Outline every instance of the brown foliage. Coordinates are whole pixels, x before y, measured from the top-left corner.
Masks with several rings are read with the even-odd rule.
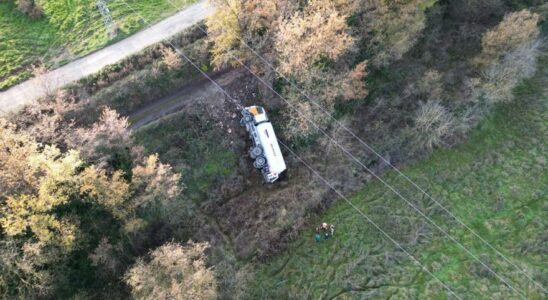
[[[249,60],[258,62],[258,60],[254,55],[250,54],[244,43],[251,46],[268,60],[272,60],[273,37],[277,31],[280,24],[285,18],[294,13],[297,8],[296,1],[288,0],[251,0],[247,1],[239,0],[213,0],[213,5],[217,8],[214,14],[206,20],[209,39],[212,43],[212,64],[218,68],[230,65],[236,66],[238,64],[235,58],[242,60]],[[261,63],[252,63],[253,67],[258,70],[265,70]]]
[[[116,153],[115,149],[124,148],[130,145],[130,132],[128,129],[129,124],[126,117],[122,117],[115,111],[105,107],[98,121],[89,128],[80,128],[72,133],[68,141],[69,147],[79,149],[83,158],[98,165],[100,167],[108,166],[111,156]]]
[[[338,89],[337,96],[340,96],[343,100],[347,100],[360,99],[364,98],[368,95],[368,91],[366,88],[364,80],[368,73],[366,67],[367,69],[367,61],[363,61],[354,68],[342,76],[333,86]]]
[[[171,166],[167,164],[162,164],[159,160],[157,155],[149,155],[143,162],[132,169],[132,189],[136,195],[132,201],[132,207],[137,208],[142,207],[157,201],[161,202],[163,208],[169,208],[169,202],[173,201],[180,193],[182,189],[179,184],[181,175],[173,171]]]
[[[173,70],[177,69],[181,67],[183,62],[182,61],[181,57],[176,51],[169,47],[163,47],[161,50],[162,56],[162,60],[169,70]]]

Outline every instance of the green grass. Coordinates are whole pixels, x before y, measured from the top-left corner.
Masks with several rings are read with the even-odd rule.
[[[137,143],[144,146],[148,153],[158,153],[162,161],[170,164],[182,175],[185,188],[185,195],[195,202],[200,202],[207,198],[215,183],[231,175],[237,168],[237,155],[231,151],[227,151],[227,146],[221,142],[223,133],[213,121],[183,113],[177,113],[139,129],[134,133]]]
[[[49,0],[41,1],[45,16],[38,19],[32,19],[19,12],[12,1],[0,1],[0,89],[4,89],[25,79],[31,75],[29,65],[42,60],[49,66],[65,63],[90,53],[148,26],[138,15],[139,14],[152,23],[172,14],[177,10],[171,3],[180,8],[197,0],[117,0],[107,1],[111,16],[119,29],[118,36],[110,38],[100,13],[97,8],[95,0]],[[134,10],[127,6],[126,1]]]
[[[535,76],[515,89],[516,102],[499,106],[473,134],[467,143],[453,149],[436,151],[429,159],[406,167],[403,171],[475,231],[544,286],[548,286],[548,257],[546,250],[548,180],[546,147],[548,140],[548,58],[541,59],[541,68]],[[315,219],[285,253],[268,263],[254,266],[246,292],[247,298],[276,299],[367,299],[371,298],[420,299],[447,299],[446,291],[433,278],[418,267],[346,203],[341,200],[320,219]],[[372,182],[350,200],[367,214],[432,272],[464,299],[520,299],[515,294],[454,243],[431,226],[425,224],[422,218],[379,182]],[[542,293],[520,273],[424,197],[394,172],[388,172],[382,177],[399,190],[446,230],[498,273],[506,277],[530,299],[542,299]],[[337,230],[334,239],[317,243],[313,240],[313,226],[320,221],[335,223]],[[410,237],[420,227],[424,235],[415,244]]]

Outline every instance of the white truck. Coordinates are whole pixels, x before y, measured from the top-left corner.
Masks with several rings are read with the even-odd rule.
[[[249,134],[253,144],[249,152],[250,157],[254,160],[254,167],[262,172],[265,182],[272,183],[279,179],[282,174],[286,171],[286,165],[281,151],[272,125],[269,121],[263,107],[259,106],[251,106],[244,108],[241,112],[242,114],[241,125],[246,127],[246,129]]]

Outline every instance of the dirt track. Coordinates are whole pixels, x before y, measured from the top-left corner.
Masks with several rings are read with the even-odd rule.
[[[131,125],[130,129],[136,129],[172,113],[189,108],[193,106],[199,106],[221,110],[222,105],[226,98],[222,91],[208,79],[204,77],[200,78],[185,85],[171,95],[164,97],[133,113],[129,117]],[[232,69],[210,74],[210,77],[221,86],[225,87],[231,84],[236,80],[241,79],[245,74],[244,69]]]
[[[54,91],[63,86],[97,72],[106,66],[112,64],[153,44],[160,42],[200,21],[210,14],[213,10],[205,0],[202,0],[197,3],[160,22],[121,41],[70,63],[57,69],[53,70],[38,78],[32,78],[5,91],[0,93],[0,115],[9,112],[18,110],[26,104],[47,95],[50,91]]]

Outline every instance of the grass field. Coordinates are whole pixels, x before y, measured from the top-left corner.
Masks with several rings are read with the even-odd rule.
[[[44,17],[37,19],[30,18],[18,11],[13,1],[0,1],[0,90],[4,89],[25,79],[31,75],[30,66],[42,60],[49,67],[65,63],[76,58],[87,54],[125,37],[147,26],[136,13],[141,15],[150,22],[155,22],[175,12],[177,7],[184,7],[196,0],[118,0],[106,1],[113,21],[118,29],[118,33],[115,37],[109,36],[108,29],[104,22],[95,0],[70,1],[58,0],[41,1],[44,12]]]
[[[438,150],[427,160],[406,167],[402,170],[475,231],[538,282],[548,287],[548,255],[546,249],[548,226],[548,181],[546,148],[548,140],[548,59],[545,55],[541,60],[541,66],[535,77],[523,83],[515,90],[516,102],[499,106],[474,132],[468,142],[451,150]],[[244,298],[272,299],[447,299],[447,293],[437,281],[418,267],[345,202],[341,200],[320,219],[316,218],[284,254],[265,264],[253,265]],[[520,299],[519,295],[503,284],[497,278],[449,239],[443,235],[379,182],[373,182],[350,200],[368,215],[408,251],[463,299]],[[522,274],[498,256],[493,251],[394,173],[389,172],[382,176],[449,233],[528,298],[541,299],[546,296]],[[313,240],[313,226],[322,221],[333,223],[337,229],[334,239],[317,243]]]
[[[236,170],[237,157],[234,152],[226,151],[226,145],[220,144],[222,133],[213,122],[183,113],[177,113],[135,131],[134,136],[139,144],[144,146],[147,152],[159,154],[162,161],[169,163],[179,172],[184,175],[185,195],[195,202],[200,202],[207,198],[215,182],[221,178],[226,177]]]

